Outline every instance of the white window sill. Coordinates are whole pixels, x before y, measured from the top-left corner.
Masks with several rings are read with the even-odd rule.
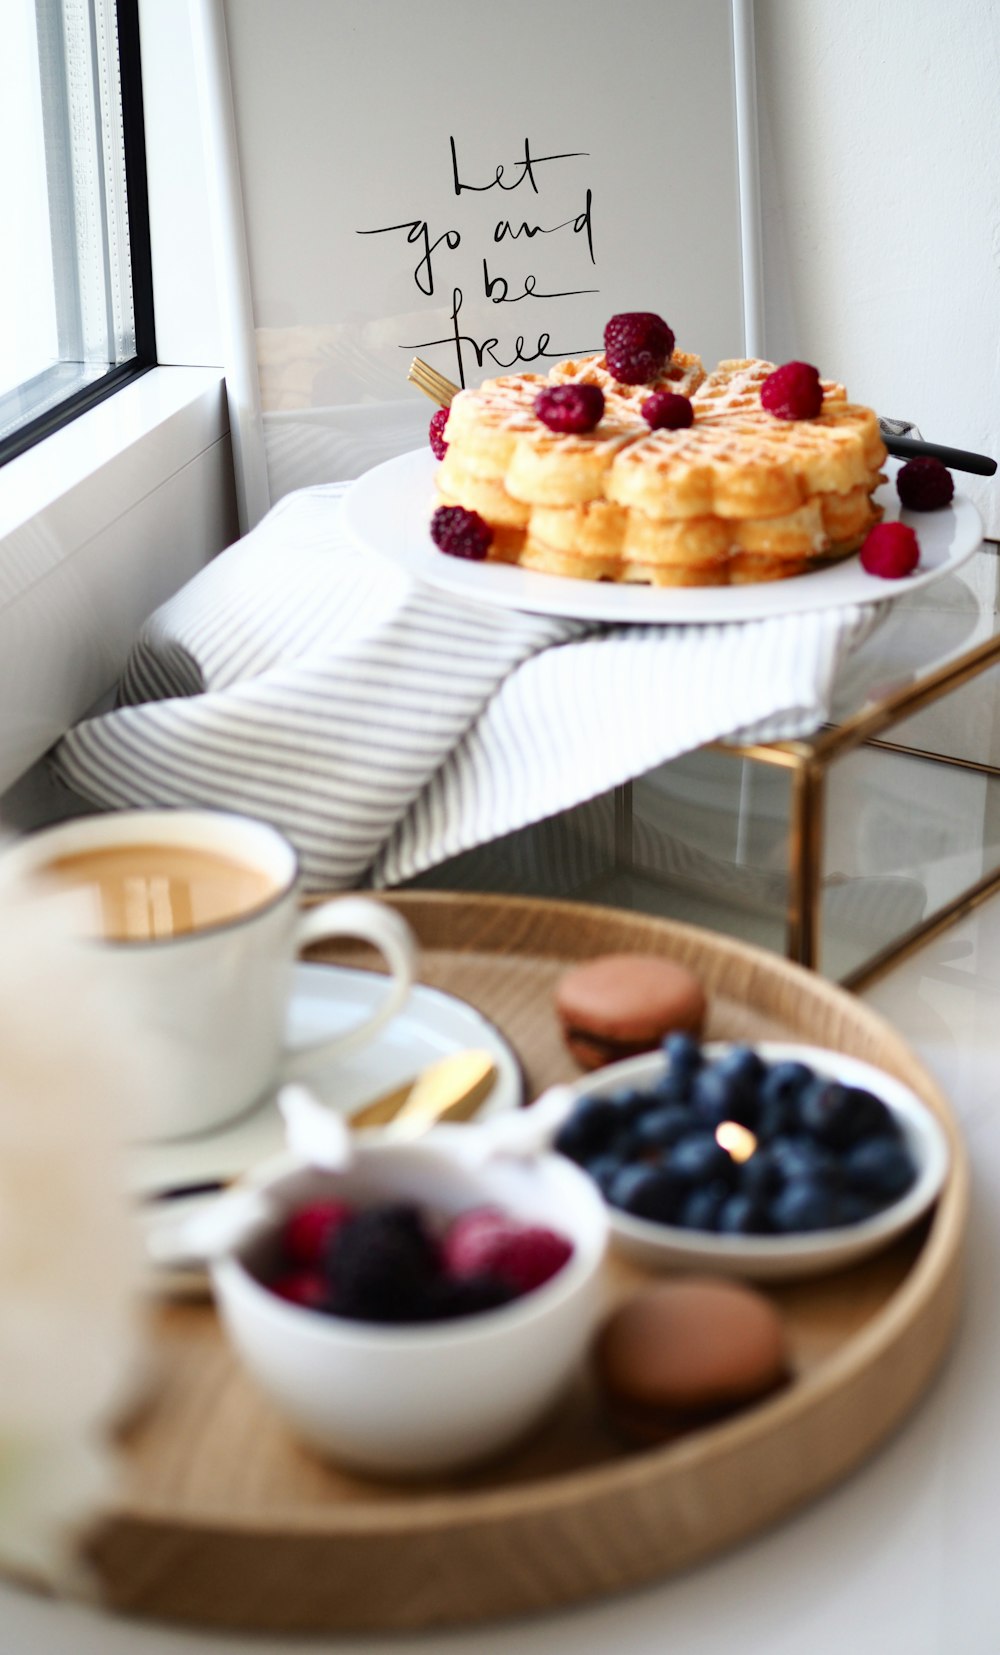
[[[13,532],[110,467],[116,467],[133,451],[133,474],[138,484],[138,446],[151,437],[156,441],[142,452],[149,455],[147,466],[170,465],[171,454],[182,463],[191,457],[192,446],[219,439],[228,429],[222,370],[218,368],[169,367],[152,369],[13,460],[0,469],[0,547]]]
[[[6,788],[114,683],[142,620],[238,534],[224,378],[219,368],[155,368],[0,469],[0,791]]]

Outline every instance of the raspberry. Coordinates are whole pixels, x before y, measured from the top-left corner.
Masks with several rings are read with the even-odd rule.
[[[447,451],[448,444],[444,439],[444,433],[448,418],[448,410],[440,407],[431,417],[429,424],[429,443],[435,457],[439,460],[443,460]]]
[[[648,383],[656,378],[672,355],[676,337],[664,320],[652,312],[618,313],[609,320],[604,331],[605,356],[607,368],[619,382],[627,384]]]
[[[491,1244],[494,1233],[509,1228],[509,1219],[497,1208],[485,1207],[470,1210],[454,1220],[446,1232],[442,1242],[442,1263],[446,1274],[453,1277],[476,1276],[480,1271],[483,1252]]]
[[[915,511],[928,511],[938,509],[948,504],[954,496],[954,484],[951,474],[939,459],[929,456],[923,456],[912,459],[901,467],[897,477],[897,490],[902,506]]]
[[[445,1268],[454,1276],[495,1277],[517,1295],[523,1294],[547,1282],[567,1261],[572,1253],[572,1246],[566,1238],[545,1227],[521,1225],[487,1209],[465,1215],[455,1223],[444,1240]]]
[[[491,528],[478,513],[459,506],[441,506],[434,511],[430,528],[431,538],[441,551],[449,555],[476,561],[485,560],[493,537]]]
[[[762,406],[775,417],[786,420],[809,419],[819,414],[824,398],[817,368],[802,362],[792,361],[778,368],[763,381],[760,394]]]
[[[296,1264],[309,1267],[319,1264],[324,1256],[331,1238],[341,1225],[354,1216],[354,1209],[345,1203],[334,1201],[313,1202],[291,1214],[285,1223],[282,1235],[283,1248],[287,1259]]]
[[[641,404],[642,415],[651,429],[680,429],[690,427],[694,417],[692,404],[688,398],[680,394],[658,390],[644,399]]]
[[[604,414],[604,396],[599,387],[588,384],[568,384],[543,390],[534,401],[534,410],[540,420],[551,430],[558,433],[580,434],[594,430]]]
[[[919,547],[916,535],[912,528],[898,521],[878,524],[871,529],[861,549],[860,558],[862,566],[869,574],[888,579],[901,578],[912,573],[919,561]]]

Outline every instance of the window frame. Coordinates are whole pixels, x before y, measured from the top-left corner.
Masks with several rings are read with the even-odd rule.
[[[139,0],[115,0],[121,89],[124,160],[135,333],[135,355],[126,362],[110,365],[89,382],[79,387],[0,440],[0,468],[157,365],[153,286],[139,26]],[[58,389],[59,380],[66,377],[67,364],[55,363],[29,381],[0,396],[0,416],[27,396]]]

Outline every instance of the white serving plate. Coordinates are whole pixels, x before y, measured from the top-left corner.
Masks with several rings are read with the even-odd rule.
[[[344,497],[344,521],[356,542],[367,551],[384,556],[403,570],[454,596],[507,609],[608,622],[705,623],[747,620],[890,601],[952,573],[974,553],[982,541],[982,522],[972,501],[957,492],[948,507],[929,513],[902,512],[894,482],[900,463],[887,461],[888,482],[875,493],[888,521],[898,517],[916,528],[921,550],[920,564],[912,576],[890,581],[866,574],[856,555],[835,566],[788,580],[729,587],[657,588],[557,577],[498,563],[471,562],[442,554],[430,539],[429,522],[434,502],[434,476],[437,464],[429,448],[421,448],[378,465],[353,482]]]

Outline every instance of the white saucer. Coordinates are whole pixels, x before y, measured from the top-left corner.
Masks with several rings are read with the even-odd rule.
[[[519,1107],[524,1087],[518,1058],[496,1028],[469,1004],[443,991],[417,984],[406,1005],[370,1046],[324,1070],[317,1070],[309,1084],[316,1095],[347,1116],[382,1093],[411,1079],[434,1061],[464,1048],[486,1049],[494,1056],[498,1072],[493,1088],[479,1112],[484,1115]],[[272,1096],[248,1112],[211,1133],[160,1143],[139,1145],[134,1151],[131,1185],[135,1194],[147,1198],[168,1191],[231,1179],[285,1148],[283,1122]],[[320,964],[300,964],[296,969],[288,1022],[288,1041],[294,1045],[334,1033],[359,1020],[383,992],[383,981],[376,973]]]

